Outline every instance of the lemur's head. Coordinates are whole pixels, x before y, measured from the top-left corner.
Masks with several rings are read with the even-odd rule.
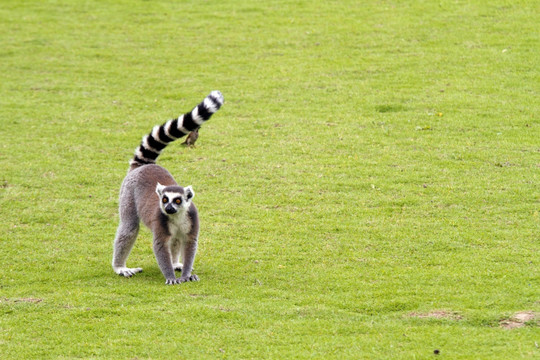
[[[194,192],[191,186],[184,188],[180,186],[167,186],[161,185],[158,181],[156,188],[156,192],[159,197],[160,208],[163,214],[168,215],[172,215],[178,212],[184,212],[190,207],[191,201],[194,196]]]

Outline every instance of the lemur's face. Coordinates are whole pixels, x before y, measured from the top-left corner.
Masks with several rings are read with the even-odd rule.
[[[159,197],[160,201],[160,208],[163,214],[170,215],[177,214],[175,213],[186,211],[189,207],[191,200],[194,196],[193,190],[191,186],[184,188],[177,186],[164,186],[158,183],[156,187],[156,192]]]

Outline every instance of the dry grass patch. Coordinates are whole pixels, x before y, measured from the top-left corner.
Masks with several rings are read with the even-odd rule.
[[[512,329],[524,327],[527,323],[532,321],[536,319],[537,314],[531,311],[522,311],[524,312],[519,312],[515,314],[511,317],[507,319],[500,320],[500,327],[507,329]]]

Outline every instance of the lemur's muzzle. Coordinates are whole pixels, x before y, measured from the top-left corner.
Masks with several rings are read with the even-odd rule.
[[[165,210],[168,215],[169,214],[173,214],[177,212],[177,209],[176,209],[170,204],[165,207]]]

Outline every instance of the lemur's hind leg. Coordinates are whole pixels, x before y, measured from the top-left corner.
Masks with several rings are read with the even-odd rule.
[[[126,277],[130,277],[137,273],[142,272],[142,268],[127,268],[126,263],[127,259],[132,249],[137,237],[139,229],[139,221],[137,216],[135,221],[120,221],[120,222],[114,242],[114,248],[112,266],[116,274]]]

